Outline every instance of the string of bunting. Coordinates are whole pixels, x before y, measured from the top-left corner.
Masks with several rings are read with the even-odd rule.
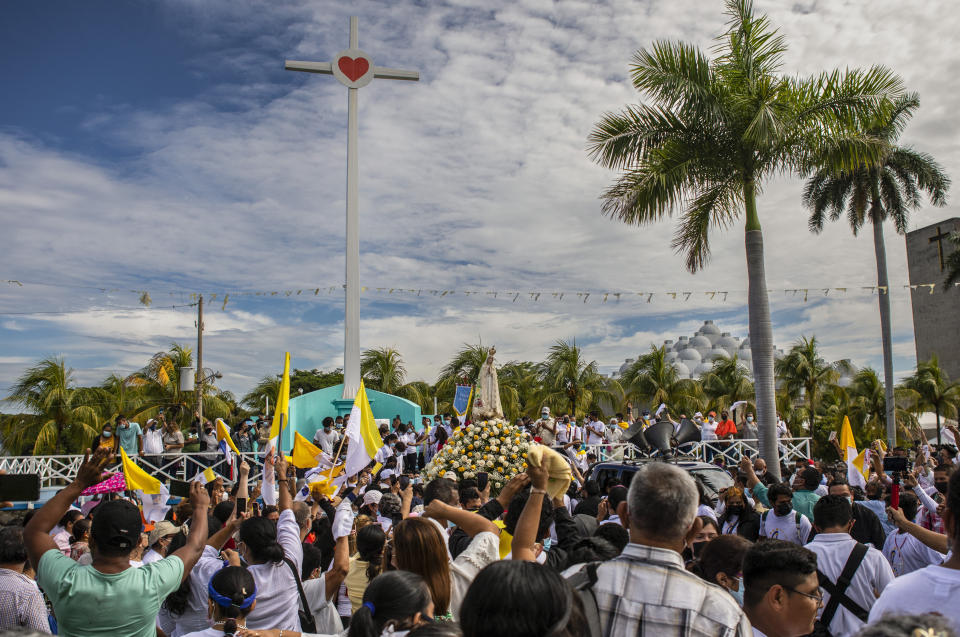
[[[730,295],[746,293],[746,289],[695,291],[670,290],[640,291],[528,291],[506,290],[466,290],[362,286],[360,292],[393,295],[429,296],[443,298],[462,295],[467,297],[479,296],[516,302],[522,299],[531,302],[544,300],[569,301],[576,300],[585,304],[592,300],[602,304],[633,300],[650,303],[668,298],[672,301],[688,301],[692,298],[702,298],[712,301],[726,302]],[[344,285],[284,290],[256,291],[239,291],[204,293],[209,303],[221,302],[221,311],[225,309],[231,298],[244,297],[263,297],[328,296],[344,289]],[[890,286],[847,286],[843,287],[804,287],[777,289],[768,289],[769,294],[781,293],[792,298],[801,296],[806,303],[810,297],[844,296],[850,293],[869,294],[890,294]],[[126,292],[136,294],[142,306],[151,307],[153,299],[149,291],[140,289],[110,288],[105,287],[23,282],[18,280],[5,280],[9,286],[21,288],[32,285],[59,287],[72,287],[98,290],[103,293]],[[902,285],[903,288],[933,294],[939,285],[936,283]],[[165,291],[171,296],[188,297],[194,305],[201,293],[179,290]],[[952,286],[960,286],[959,281]]]

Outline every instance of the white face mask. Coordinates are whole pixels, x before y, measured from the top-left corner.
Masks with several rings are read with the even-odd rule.
[[[746,422],[752,423],[754,419],[752,416],[748,416],[746,420],[748,421]]]

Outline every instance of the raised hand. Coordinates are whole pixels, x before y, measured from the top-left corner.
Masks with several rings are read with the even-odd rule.
[[[114,456],[111,450],[105,447],[100,447],[91,454],[90,448],[86,450],[83,461],[78,470],[76,481],[81,484],[84,488],[91,486],[100,482],[108,476],[103,475],[104,468],[112,461]]]
[[[196,481],[192,481],[190,488],[190,503],[195,517],[199,511],[202,516],[207,514],[203,511],[209,508],[210,504],[210,497],[204,485]]]

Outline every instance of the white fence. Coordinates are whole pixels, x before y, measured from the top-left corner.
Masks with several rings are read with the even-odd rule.
[[[149,473],[165,482],[172,479],[189,480],[210,466],[216,474],[231,482],[230,469],[219,453],[212,454],[195,452],[166,457],[136,458],[136,462]],[[66,486],[74,477],[83,459],[82,455],[52,455],[48,456],[0,456],[0,469],[12,474],[40,474],[41,487]],[[739,461],[745,453],[754,456],[758,453],[758,439],[745,439],[730,441],[695,442],[681,446],[677,455],[706,462],[714,461],[718,457],[722,457],[728,465]],[[631,443],[587,445],[586,452],[596,454],[598,461],[615,461],[635,459],[657,455],[642,452]],[[781,458],[788,463],[796,459],[810,457],[810,438],[781,438],[779,442]],[[240,454],[250,466],[249,480],[258,482],[262,474],[262,460],[255,451]],[[109,470],[120,471],[119,462]]]

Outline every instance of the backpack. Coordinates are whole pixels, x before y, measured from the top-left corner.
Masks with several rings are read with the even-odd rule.
[[[795,522],[798,541],[802,546],[804,539],[802,536],[801,515],[799,511],[794,511],[795,515]],[[761,516],[761,537],[769,537],[763,534],[766,532],[766,522],[770,510],[766,510]]]
[[[830,594],[830,599],[824,608],[820,618],[816,620],[814,630],[809,637],[832,637],[829,626],[837,611],[841,605],[863,622],[866,623],[869,613],[846,595],[846,591],[868,551],[867,546],[858,542],[851,552],[836,583],[832,582],[825,574],[818,569],[817,574],[820,587]]]
[[[579,598],[588,627],[588,632],[585,637],[602,637],[602,631],[600,623],[599,610],[593,587],[597,581],[597,569],[602,562],[596,561],[587,563],[579,570],[567,577],[567,581],[573,589],[575,595]]]

